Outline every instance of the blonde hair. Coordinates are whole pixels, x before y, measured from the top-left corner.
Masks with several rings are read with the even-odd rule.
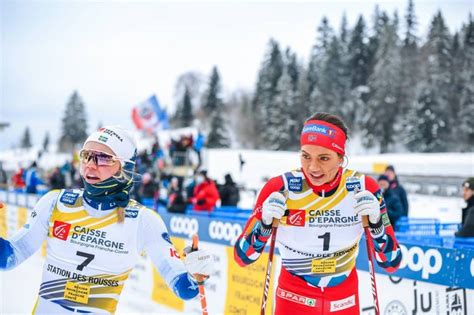
[[[113,175],[116,179],[129,182],[129,181],[133,181],[133,174],[129,174],[131,173],[129,172],[124,171],[124,170],[121,164],[120,163],[119,175]],[[123,223],[125,219],[125,207],[118,207],[117,210],[118,223]]]
[[[118,223],[123,223],[125,218],[125,208],[121,207],[118,207],[117,211]]]

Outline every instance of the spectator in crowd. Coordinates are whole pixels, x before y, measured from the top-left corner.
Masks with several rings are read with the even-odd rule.
[[[199,129],[196,140],[194,143],[193,148],[195,151],[197,155],[198,159],[198,163],[196,167],[196,169],[199,169],[201,167],[202,163],[202,159],[201,152],[205,142],[205,138],[202,132]]]
[[[7,188],[8,180],[7,174],[3,168],[3,165],[1,161],[0,164],[0,189],[4,189]]]
[[[153,173],[145,172],[142,177],[142,181],[141,185],[139,189],[139,194],[142,200],[145,199],[151,199],[155,200],[158,196],[159,190],[159,184],[155,181],[155,177]]]
[[[463,198],[467,203],[466,207],[462,209],[462,225],[460,230],[455,233],[455,236],[460,237],[474,237],[474,177],[469,177],[463,184]]]
[[[24,187],[25,187],[24,174],[24,170],[23,168],[19,168],[19,170],[13,174],[12,179],[12,184],[15,191],[23,191]]]
[[[32,163],[30,167],[26,172],[24,176],[25,176],[26,192],[28,193],[35,194],[39,191],[37,191],[37,186],[44,183],[43,182],[38,176],[37,173],[37,165],[36,161]]]
[[[169,212],[178,213],[184,213],[187,206],[187,203],[185,198],[184,198],[182,189],[180,185],[180,183],[177,177],[172,177],[172,178],[169,185],[168,192],[168,199],[167,208]]]
[[[51,190],[58,189],[62,189],[66,188],[65,179],[65,178],[59,167],[55,167],[48,180],[49,184]]]
[[[230,174],[226,174],[225,177],[225,183],[219,187],[219,193],[221,200],[221,205],[224,206],[236,206],[240,199],[239,193],[239,189],[236,184],[233,180]]]
[[[390,187],[390,182],[389,178],[385,175],[380,175],[378,179],[378,183],[383,195],[387,209],[387,213],[391,223],[395,230],[397,230],[397,226],[396,224],[399,219],[403,214],[402,204],[398,196]]]
[[[409,205],[406,191],[399,181],[393,165],[390,165],[386,167],[384,175],[388,177],[390,181],[390,187],[393,191],[399,198],[401,202],[403,211],[402,214],[404,216],[408,216],[409,209]]]
[[[203,211],[212,211],[220,197],[216,186],[213,180],[207,177],[207,170],[201,170],[196,177],[196,181],[195,186],[191,200],[194,210]]]
[[[162,172],[165,167],[165,155],[159,143],[158,137],[155,137],[155,140],[152,146],[151,153],[151,154],[153,158],[153,164],[155,168],[161,172]]]

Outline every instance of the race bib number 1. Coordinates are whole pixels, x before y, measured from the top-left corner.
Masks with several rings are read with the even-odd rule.
[[[336,272],[336,259],[328,259],[322,260],[318,259],[314,259],[313,261],[312,259],[312,265],[311,272],[315,274],[329,273],[333,273]]]
[[[90,292],[90,287],[86,285],[82,285],[77,283],[67,281],[65,289],[64,295],[64,299],[68,300],[84,304],[87,304]]]

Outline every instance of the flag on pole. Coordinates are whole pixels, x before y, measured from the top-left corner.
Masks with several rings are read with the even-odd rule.
[[[167,114],[165,110],[161,109],[159,102],[155,95],[153,95],[143,102],[139,104],[132,109],[132,119],[137,129],[146,131],[152,133],[159,129],[169,129],[169,125],[168,118]]]

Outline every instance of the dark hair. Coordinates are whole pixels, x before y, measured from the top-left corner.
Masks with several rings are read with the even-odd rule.
[[[378,177],[378,181],[382,180],[386,181],[390,183],[390,182],[389,178],[385,175],[381,174],[383,175],[381,175]]]
[[[317,112],[305,121],[305,123],[311,120],[320,120],[332,124],[341,129],[344,133],[347,139],[349,138],[348,135],[348,129],[344,122],[343,121],[339,116],[323,112]]]
[[[474,177],[469,177],[471,178],[468,178],[464,181],[463,186],[464,187],[468,188],[469,189],[474,190]]]
[[[386,171],[391,171],[395,173],[395,170],[393,165],[388,165],[385,170]]]
[[[207,175],[207,170],[202,169],[204,170],[199,171],[199,174],[203,175],[206,179],[208,178]]]

